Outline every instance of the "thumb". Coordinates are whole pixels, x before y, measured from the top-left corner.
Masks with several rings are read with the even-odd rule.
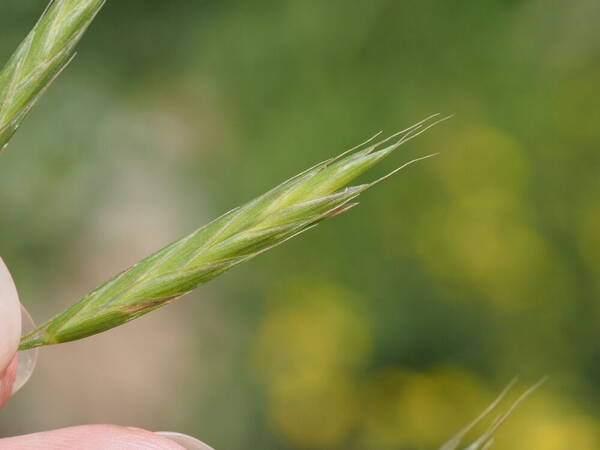
[[[9,271],[0,257],[0,394],[4,391],[10,392],[10,388],[7,389],[3,384],[2,380],[7,374],[10,365],[13,373],[14,365],[13,360],[17,351],[19,343],[21,331],[21,319],[20,304],[16,288]],[[4,400],[0,398],[0,404]]]

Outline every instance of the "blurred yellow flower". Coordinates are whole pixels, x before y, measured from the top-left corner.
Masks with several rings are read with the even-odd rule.
[[[436,161],[437,174],[439,179],[450,194],[458,201],[470,201],[481,196],[495,201],[489,205],[496,210],[503,206],[507,210],[519,205],[521,195],[530,177],[530,168],[523,149],[515,139],[499,130],[485,125],[480,125],[465,129],[454,134],[450,139],[445,150],[451,157]]]
[[[358,392],[354,378],[357,369],[365,365],[369,358],[372,343],[369,320],[358,306],[358,300],[351,292],[329,285],[319,285],[311,281],[295,283],[286,283],[274,297],[269,309],[260,325],[256,345],[255,358],[259,371],[265,379],[268,399],[268,412],[275,427],[288,441],[301,448],[334,448],[345,441],[354,428],[358,417]]]
[[[590,417],[579,411],[576,406],[564,402],[548,393],[547,388],[542,388],[520,406],[518,416],[508,421],[504,427],[497,434],[498,438],[494,447],[498,450],[529,449],[542,450],[563,450],[567,449],[588,450],[595,450],[600,448],[600,425]]]
[[[363,415],[364,427],[362,435],[363,448],[387,450],[415,446],[426,448],[437,448],[477,415],[489,403],[492,396],[490,392],[481,380],[471,373],[454,368],[443,368],[425,372],[415,372],[397,369],[384,369],[374,374],[369,380],[364,393],[364,407]]]
[[[276,381],[269,386],[269,402],[268,411],[271,421],[278,431],[293,445],[302,448],[314,448],[331,449],[341,447],[349,438],[357,425],[359,417],[359,394],[353,381],[343,374],[330,373],[321,375],[291,377]]]
[[[465,131],[450,146],[454,157],[439,166],[439,177],[450,195],[448,204],[433,206],[423,217],[416,238],[417,249],[421,259],[432,275],[443,280],[466,285],[484,295],[502,309],[515,310],[526,308],[539,299],[565,300],[569,298],[569,280],[559,258],[551,245],[536,228],[523,202],[523,186],[527,181],[529,172],[521,150],[515,141],[496,130],[485,128],[477,128]],[[475,170],[465,168],[466,159]]]

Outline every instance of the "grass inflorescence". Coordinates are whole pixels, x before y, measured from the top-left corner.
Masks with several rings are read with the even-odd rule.
[[[324,220],[340,214],[355,206],[358,195],[407,165],[431,155],[411,161],[378,180],[365,184],[348,186],[354,179],[386,157],[401,145],[444,119],[436,119],[435,115],[379,142],[373,143],[378,134],[366,142],[332,159],[325,161],[290,179],[245,205],[231,211],[189,235],[165,247],[99,287],[68,309],[22,339],[21,349],[76,340],[104,331],[134,319],[169,303],[228,270],[308,230]]]
[[[105,2],[105,0],[52,0],[34,27],[12,56],[0,73],[0,152],[4,149],[28,113],[47,88],[69,63],[73,59],[75,47]]]
[[[482,434],[466,447],[462,450],[487,450],[492,447],[495,441],[494,435],[497,431],[506,421],[509,417],[524,400],[548,380],[547,376],[543,378],[520,394],[505,411],[497,416]],[[457,450],[468,433],[498,407],[505,397],[510,392],[517,382],[516,377],[487,408],[449,440],[441,446],[439,450]]]

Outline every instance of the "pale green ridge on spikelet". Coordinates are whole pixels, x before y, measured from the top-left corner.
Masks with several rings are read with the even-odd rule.
[[[106,0],[52,0],[32,30],[14,53],[0,74],[0,152],[4,149],[24,118],[51,83],[71,61],[74,55],[74,48],[104,4]]]
[[[86,296],[73,306],[22,339],[21,349],[75,340],[118,326],[168,303],[235,266],[264,252],[309,229],[326,219],[342,213],[356,204],[354,200],[364,191],[383,179],[367,184],[346,186],[352,181],[404,143],[440,121],[431,123],[429,118],[381,142],[358,148],[322,163],[290,179],[245,205],[231,211],[182,239],[171,244],[115,277]],[[386,147],[380,148],[392,138],[397,140]]]

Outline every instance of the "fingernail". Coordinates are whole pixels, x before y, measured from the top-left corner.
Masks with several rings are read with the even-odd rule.
[[[18,364],[16,378],[12,390],[12,394],[14,394],[24,386],[31,376],[35,368],[38,359],[39,347],[18,352]],[[35,329],[36,325],[25,307],[21,305],[21,312],[22,334],[25,334]]]
[[[197,439],[187,435],[179,433],[171,432],[156,432],[156,434],[160,435],[178,444],[187,450],[215,450],[210,447]]]
[[[21,323],[20,304],[17,291],[13,280],[8,269],[0,257],[0,377],[13,359],[17,351],[21,334]]]

